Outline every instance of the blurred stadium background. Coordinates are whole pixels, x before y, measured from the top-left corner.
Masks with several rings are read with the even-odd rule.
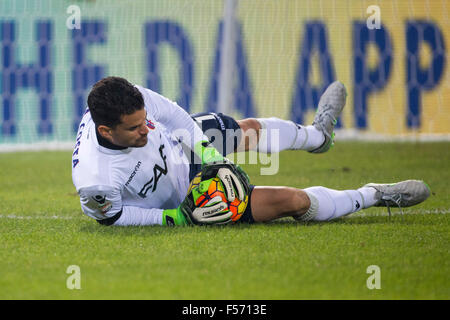
[[[240,117],[262,117],[277,116],[308,124],[321,94],[328,84],[338,79],[346,84],[349,94],[346,107],[338,125],[337,139],[402,140],[450,140],[450,75],[447,51],[450,46],[450,0],[394,0],[390,1],[336,0],[307,1],[303,0],[145,0],[123,1],[97,0],[2,0],[0,4],[0,82],[1,86],[0,151],[43,149],[70,149],[73,145],[78,123],[86,107],[86,98],[91,86],[98,80],[109,75],[121,76],[159,92],[177,102],[189,112],[221,111]]]

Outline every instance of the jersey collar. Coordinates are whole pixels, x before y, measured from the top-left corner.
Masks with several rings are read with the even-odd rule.
[[[98,135],[97,127],[96,124],[93,128],[96,139],[93,139],[97,142],[97,146],[100,151],[107,154],[118,154],[127,153],[131,151],[131,148],[123,147],[118,146],[113,144],[104,138],[99,134]]]
[[[112,143],[99,134],[97,126],[95,126],[95,131],[97,139],[97,141],[99,145],[109,149],[116,150],[123,150],[128,148],[126,147],[124,147],[118,146]]]

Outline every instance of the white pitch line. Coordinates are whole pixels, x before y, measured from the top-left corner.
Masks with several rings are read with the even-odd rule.
[[[403,209],[403,215],[416,215],[437,214],[448,214],[450,213],[450,209],[444,209],[422,210],[413,210]],[[357,217],[384,216],[389,216],[389,215],[386,209],[386,212],[380,213],[375,213],[357,212],[348,216],[347,218]],[[391,211],[392,216],[402,215],[401,211],[397,208],[393,207],[392,206]]]
[[[27,216],[7,215],[0,215],[0,220],[1,218],[5,219],[9,219],[28,220],[38,220],[42,219],[42,220],[46,219],[51,220],[72,220],[76,218],[74,217],[68,217],[54,216],[56,215],[50,216]]]
[[[49,216],[28,216],[6,215],[0,215],[0,219],[6,219],[29,220],[72,220],[77,219],[80,217],[64,216],[55,216],[57,215]],[[415,215],[424,214],[450,214],[450,209],[434,209],[432,210],[403,210],[404,215],[411,215],[411,214]],[[350,215],[346,218],[358,217],[371,216],[388,216],[387,210],[385,213],[369,214],[362,212],[358,212]],[[400,210],[393,211],[391,215],[401,215]]]

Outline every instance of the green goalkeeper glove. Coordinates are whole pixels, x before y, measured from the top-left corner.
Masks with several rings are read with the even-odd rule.
[[[195,153],[200,156],[202,163],[202,180],[206,180],[216,176],[221,180],[226,190],[228,200],[233,201],[235,197],[233,192],[232,183],[237,187],[238,198],[242,201],[248,193],[250,188],[250,182],[249,177],[240,166],[233,163],[218,151],[207,141],[200,141],[195,146]]]
[[[180,207],[179,207],[175,209],[167,209],[163,210],[163,214],[162,225],[165,226],[185,226],[190,224],[183,214],[180,209]]]
[[[195,192],[197,197],[201,192],[198,191],[197,187],[190,192],[177,209],[169,209],[163,210],[163,225],[167,226],[171,226],[175,225],[180,226],[196,224],[199,225],[225,224],[231,222],[232,213],[228,209],[228,204],[219,197],[216,197],[212,199],[202,207],[196,207],[194,200],[194,194]],[[204,182],[209,184],[206,180]]]
[[[208,141],[201,141],[196,144],[194,148],[194,152],[199,156],[201,160],[203,165],[214,162],[223,162],[229,160],[223,157],[221,153],[213,147],[211,143]]]

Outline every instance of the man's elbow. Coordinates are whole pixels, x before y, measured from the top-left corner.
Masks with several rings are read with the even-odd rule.
[[[121,216],[122,214],[122,209],[121,211],[114,215],[114,216],[107,218],[99,220],[97,220],[98,223],[105,226],[110,226],[114,224]]]

